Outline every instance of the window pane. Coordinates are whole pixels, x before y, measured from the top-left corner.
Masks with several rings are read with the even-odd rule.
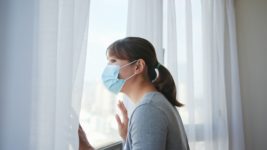
[[[102,71],[106,64],[106,48],[114,41],[121,38],[125,37],[126,33],[127,5],[128,5],[126,0],[91,0],[90,8],[89,31],[87,57],[85,76],[84,89],[80,118],[80,121],[86,133],[91,144],[95,147],[102,146],[120,140],[117,130],[117,126],[115,118],[116,108],[116,97],[105,89],[102,84],[100,79]]]

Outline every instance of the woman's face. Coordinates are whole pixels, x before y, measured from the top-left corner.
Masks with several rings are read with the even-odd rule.
[[[125,60],[119,59],[114,56],[112,56],[108,53],[107,54],[108,65],[109,64],[119,65],[121,67],[125,65],[127,65],[127,66],[124,67],[120,69],[119,78],[122,79],[126,79],[132,75],[134,74],[134,66],[136,65],[128,65],[127,64],[131,63],[127,60]]]

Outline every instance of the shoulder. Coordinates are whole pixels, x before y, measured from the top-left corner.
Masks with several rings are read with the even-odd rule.
[[[129,124],[128,133],[128,141],[130,141],[130,145],[135,149],[151,149],[156,150],[156,149],[160,150],[165,149],[165,142],[167,137],[168,131],[168,125],[165,114],[159,109],[151,104],[152,103],[145,103],[140,105],[136,108],[132,114]]]
[[[156,123],[156,124],[161,125],[167,125],[168,122],[167,117],[163,111],[157,107],[152,103],[144,103],[135,108],[130,119],[130,124],[132,123],[136,123],[141,126],[150,126]]]
[[[138,106],[134,109],[130,118],[130,123],[137,121],[139,122],[143,121],[158,122],[164,122],[164,124],[165,124],[169,123],[168,114],[169,116],[169,111],[171,111],[172,107],[170,103],[168,101],[161,93],[157,92],[152,92],[145,95]]]
[[[154,112],[149,115],[151,115],[159,113],[164,114],[166,118],[172,110],[173,108],[173,106],[171,104],[165,97],[162,93],[158,92],[153,92],[148,94],[147,94],[136,108],[137,109],[133,110],[138,112],[141,111],[140,113],[144,111],[149,111]]]

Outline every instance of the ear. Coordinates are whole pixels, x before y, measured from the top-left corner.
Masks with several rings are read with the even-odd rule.
[[[143,73],[145,70],[146,64],[144,60],[142,59],[138,59],[137,63],[136,61],[135,74]]]

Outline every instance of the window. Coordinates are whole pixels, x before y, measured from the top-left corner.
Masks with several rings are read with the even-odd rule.
[[[80,121],[88,137],[88,139],[93,146],[97,148],[106,145],[117,142],[122,139],[118,136],[117,128],[117,124],[115,118],[117,98],[103,87],[100,79],[102,71],[106,64],[106,48],[114,41],[118,39],[122,38],[126,36],[127,13],[127,1],[123,0],[91,0],[90,9],[89,27],[89,31],[87,57],[85,76],[84,83],[84,90],[83,94],[81,111],[80,116]]]

